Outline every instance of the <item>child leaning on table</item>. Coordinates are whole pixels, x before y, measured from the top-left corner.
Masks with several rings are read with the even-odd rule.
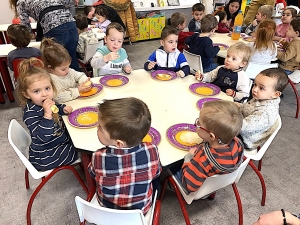
[[[57,90],[57,94],[54,99],[57,103],[63,103],[75,99],[80,96],[80,93],[86,92],[91,89],[91,83],[88,77],[83,73],[75,70],[69,67],[71,63],[71,58],[67,50],[61,45],[55,42],[49,38],[44,38],[41,43],[42,59],[45,65],[45,69],[49,72],[55,86]]]
[[[202,33],[196,33],[191,36],[186,38],[185,42],[189,47],[189,52],[201,56],[202,65],[203,69],[204,72],[208,72],[214,69],[218,66],[217,64],[213,63],[213,59],[221,49],[217,46],[213,46],[213,43],[210,37],[211,34],[214,33],[216,28],[217,28],[218,22],[216,18],[210,14],[203,16],[202,23]]]
[[[95,76],[120,73],[122,72],[126,74],[130,74],[132,69],[131,68],[126,51],[122,46],[124,38],[125,32],[124,28],[120,24],[112,22],[114,23],[109,24],[106,30],[106,35],[104,39],[107,45],[97,48],[96,52],[91,61],[91,66],[97,70],[97,74],[93,75]]]
[[[174,28],[170,26],[165,26],[162,31],[160,43],[161,47],[155,51],[149,56],[148,61],[144,64],[144,68],[146,71],[155,70],[170,70],[176,72],[177,76],[184,77],[188,75],[190,71],[190,68],[184,55],[177,48],[178,35],[178,31]]]
[[[201,32],[201,21],[203,17],[205,14],[205,6],[201,3],[197,3],[192,6],[192,14],[193,18],[189,23],[188,28],[190,32]]]
[[[200,111],[199,118],[195,120],[196,131],[199,137],[203,139],[203,142],[197,147],[191,148],[186,156],[185,154],[183,165],[178,164],[170,168],[171,173],[175,175],[176,179],[180,182],[187,193],[194,192],[198,190],[206,179],[216,174],[221,174],[233,172],[238,168],[243,158],[243,145],[240,140],[236,137],[239,133],[241,129],[243,120],[242,115],[237,105],[232,102],[223,100],[218,100],[216,101],[206,102]]]
[[[91,162],[88,167],[91,176],[96,180],[97,198],[99,204],[108,208],[121,209],[141,209],[145,215],[151,206],[153,197],[155,192],[159,187],[159,176],[162,170],[157,147],[150,143],[146,143],[142,142],[150,128],[151,120],[151,116],[147,106],[143,101],[133,98],[126,98],[110,100],[104,100],[104,102],[98,105],[99,112],[98,117],[98,128],[97,132],[99,140],[105,147],[97,151],[93,154]]]
[[[229,96],[233,97],[235,101],[242,101],[248,98],[250,90],[250,80],[243,69],[243,68],[247,63],[251,55],[251,50],[249,46],[242,42],[237,42],[229,47],[225,61],[225,65],[219,66],[215,69],[207,73],[201,74],[197,71],[194,78],[200,81],[209,82],[218,86],[224,92]]]
[[[74,147],[70,138],[62,125],[61,116],[66,115],[72,112],[72,107],[61,104],[57,104],[52,100],[56,93],[55,87],[48,72],[43,68],[45,64],[40,60],[35,58],[31,58],[22,61],[19,66],[19,76],[16,90],[20,106],[24,107],[23,110],[23,120],[30,132],[31,138],[31,143],[29,147],[29,160],[36,169],[40,171],[50,170],[63,165],[67,165],[73,163],[78,157]]]
[[[8,37],[12,45],[16,47],[16,49],[9,52],[7,57],[8,63],[8,67],[13,71],[12,61],[15,59],[20,58],[27,58],[41,56],[41,51],[37,48],[31,47],[27,47],[32,39],[32,35],[29,31],[26,26],[18,24],[13,24],[8,27],[7,32]]]
[[[274,126],[279,116],[279,109],[280,97],[281,93],[286,86],[288,82],[288,78],[286,74],[283,69],[277,68],[271,68],[262,71],[256,76],[252,90],[252,94],[253,98],[249,101],[239,106],[243,115],[243,125],[240,134],[242,138],[245,145],[245,150],[252,151],[255,155],[257,147],[262,145],[274,131],[276,128]]]

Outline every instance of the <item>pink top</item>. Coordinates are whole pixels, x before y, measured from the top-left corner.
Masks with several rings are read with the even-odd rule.
[[[282,37],[286,37],[286,33],[288,28],[289,28],[290,24],[278,24],[276,27],[276,36]]]

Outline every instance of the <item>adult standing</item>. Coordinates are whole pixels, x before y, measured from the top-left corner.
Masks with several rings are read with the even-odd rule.
[[[50,0],[52,1],[44,0],[9,0],[11,8],[15,10],[16,14],[19,16],[21,23],[27,27],[31,32],[29,17],[31,17],[40,23],[43,33],[45,37],[54,38],[57,42],[61,44],[66,48],[70,55],[72,59],[70,67],[76,70],[79,70],[79,66],[76,57],[76,49],[79,38],[75,21],[68,7],[72,4],[74,4],[74,0]]]

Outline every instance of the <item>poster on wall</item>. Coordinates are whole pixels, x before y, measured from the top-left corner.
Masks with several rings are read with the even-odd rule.
[[[168,4],[168,6],[179,6],[180,5],[179,0],[167,0]]]

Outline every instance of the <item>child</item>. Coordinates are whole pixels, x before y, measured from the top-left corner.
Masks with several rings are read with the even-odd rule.
[[[76,19],[76,24],[79,36],[79,38],[77,47],[76,52],[77,50],[77,58],[82,59],[84,59],[87,45],[92,44],[98,43],[98,39],[96,34],[91,31],[93,30],[88,30],[88,23],[87,18],[84,14],[80,13],[76,14],[74,17],[75,21]]]
[[[26,26],[18,24],[13,24],[8,27],[7,32],[8,37],[12,45],[18,48],[9,52],[7,57],[8,63],[8,67],[13,71],[12,61],[15,59],[20,58],[27,58],[41,56],[41,52],[39,49],[31,47],[27,47],[30,42],[32,38],[32,34],[29,31]]]
[[[219,17],[219,22],[217,27],[218,27],[216,31],[218,33],[228,33],[230,32],[230,28],[228,27],[227,20],[227,15],[225,11],[218,11],[215,15]]]
[[[29,148],[29,160],[36,169],[40,171],[50,170],[60,166],[70,164],[77,160],[77,154],[70,138],[64,128],[60,123],[60,115],[66,115],[72,112],[72,107],[54,103],[53,98],[56,93],[55,87],[50,76],[43,68],[44,66],[41,60],[34,58],[24,60],[20,63],[17,90],[18,98],[21,106],[24,107],[23,112],[23,120],[30,132],[32,142]],[[52,108],[56,106],[57,112],[53,113]]]
[[[199,118],[196,119],[195,123],[197,135],[203,139],[203,141],[199,147],[195,147],[190,149],[188,154],[184,158],[184,162],[182,166],[178,164],[170,169],[187,193],[194,192],[198,190],[206,179],[216,174],[221,174],[233,172],[237,169],[243,160],[243,146],[239,139],[235,137],[239,134],[241,129],[243,120],[242,115],[238,107],[233,102],[222,100],[206,102],[200,110]]]
[[[63,103],[75,99],[80,96],[80,93],[86,92],[91,89],[91,84],[87,85],[89,79],[84,73],[76,71],[73,69],[69,68],[71,62],[71,58],[67,50],[61,45],[55,42],[49,38],[44,38],[41,43],[42,59],[45,65],[45,69],[49,72],[55,86],[57,90],[57,95],[54,100],[59,103]]]
[[[229,2],[224,6],[219,7],[213,14],[215,16],[218,11],[225,11],[227,15],[227,26],[231,28],[232,26],[233,28],[235,17],[236,17],[238,13],[241,8],[241,0],[229,0]]]
[[[100,30],[97,32],[105,33],[107,28],[107,27],[111,22],[108,18],[109,15],[107,10],[103,6],[99,5],[101,6],[97,6],[95,10],[95,17],[97,20],[96,24],[95,22],[95,27],[99,28]]]
[[[99,112],[98,121],[98,128],[97,132],[99,140],[105,147],[97,151],[93,154],[91,162],[88,169],[92,177],[96,179],[97,195],[97,199],[100,205],[110,208],[121,209],[141,209],[145,215],[151,206],[153,197],[155,192],[159,187],[159,178],[162,168],[159,157],[157,147],[150,143],[143,143],[142,140],[150,129],[151,117],[149,110],[146,104],[140,100],[135,98],[125,98],[121,99],[107,100],[98,105]]]
[[[249,61],[250,62],[261,64],[270,64],[272,60],[272,59],[276,58],[277,52],[277,45],[273,42],[273,38],[275,34],[276,24],[273,20],[269,19],[266,19],[261,22],[260,23],[257,30],[256,35],[255,41],[248,44],[251,48],[252,50],[252,54]]]
[[[161,47],[155,51],[149,56],[148,61],[144,64],[144,68],[146,71],[157,70],[170,70],[176,72],[177,75],[183,78],[189,74],[190,68],[188,64],[184,55],[177,49],[178,31],[174,28],[170,26],[165,26],[162,31],[160,43]]]
[[[298,19],[294,19],[296,20],[291,21],[290,27],[288,29],[286,35],[287,38],[291,38],[293,40],[290,42],[285,41],[287,40],[282,40],[283,45],[285,49],[285,51],[284,52],[278,51],[277,56],[277,58],[282,61],[279,65],[279,67],[285,70],[285,71],[288,75],[292,73],[293,71],[298,70],[298,68],[300,60],[300,36],[299,38],[300,32],[300,20]]]
[[[288,78],[283,70],[279,68],[272,68],[263,70],[260,74],[256,76],[252,90],[252,94],[253,98],[249,102],[242,104],[240,108],[244,118],[243,123],[242,129],[240,134],[243,139],[245,145],[245,149],[250,150],[255,154],[258,146],[261,146],[274,131],[275,128],[273,126],[277,120],[279,116],[279,107],[280,99],[279,97],[286,86],[288,82]]]
[[[283,11],[281,19],[282,23],[277,25],[276,29],[276,33],[274,38],[272,39],[276,41],[282,40],[281,39],[286,37],[286,34],[287,30],[290,26],[291,21],[297,16],[297,11],[293,8],[287,8]]]
[[[132,69],[127,56],[126,50],[122,48],[122,44],[124,39],[125,32],[123,27],[117,23],[112,23],[108,25],[106,32],[106,36],[104,38],[106,45],[98,48],[96,52],[91,61],[91,67],[98,69],[97,74],[101,76],[103,75],[120,73],[122,72],[126,74],[130,74]]]
[[[214,32],[218,24],[218,23],[217,19],[213,16],[209,14],[203,17],[202,21],[202,25],[201,27],[202,33],[198,34],[198,32],[191,36],[186,38],[185,42],[189,47],[189,52],[201,56],[202,65],[203,69],[204,72],[208,72],[216,68],[217,66],[218,65],[213,63],[213,58],[216,56],[220,49],[218,46],[213,46],[213,43],[209,36]]]
[[[194,32],[184,32],[183,30],[185,29],[186,25],[186,18],[185,14],[184,14],[180,12],[175,12],[177,13],[173,13],[170,19],[171,25],[171,26],[175,28],[179,31],[178,36],[178,45],[177,47],[180,52],[184,51],[182,50],[187,48],[184,43],[186,38],[194,34]]]
[[[208,73],[200,74],[196,71],[195,78],[200,81],[209,82],[220,87],[222,91],[228,95],[233,97],[235,101],[242,101],[248,98],[250,90],[250,81],[243,68],[247,63],[251,55],[251,51],[250,47],[245,44],[241,42],[237,42],[229,47],[225,61],[225,65],[217,67],[216,69]]]
[[[253,36],[255,36],[255,32],[260,22],[261,22],[266,19],[271,19],[273,11],[273,7],[270,5],[262,5],[264,6],[260,6],[257,12],[256,17],[252,23],[246,28],[245,33],[245,34]]]
[[[193,18],[190,22],[188,26],[189,31],[192,32],[201,32],[201,23],[202,17],[206,14],[204,13],[205,9],[205,6],[201,3],[197,3],[193,5],[192,10],[192,14]]]

